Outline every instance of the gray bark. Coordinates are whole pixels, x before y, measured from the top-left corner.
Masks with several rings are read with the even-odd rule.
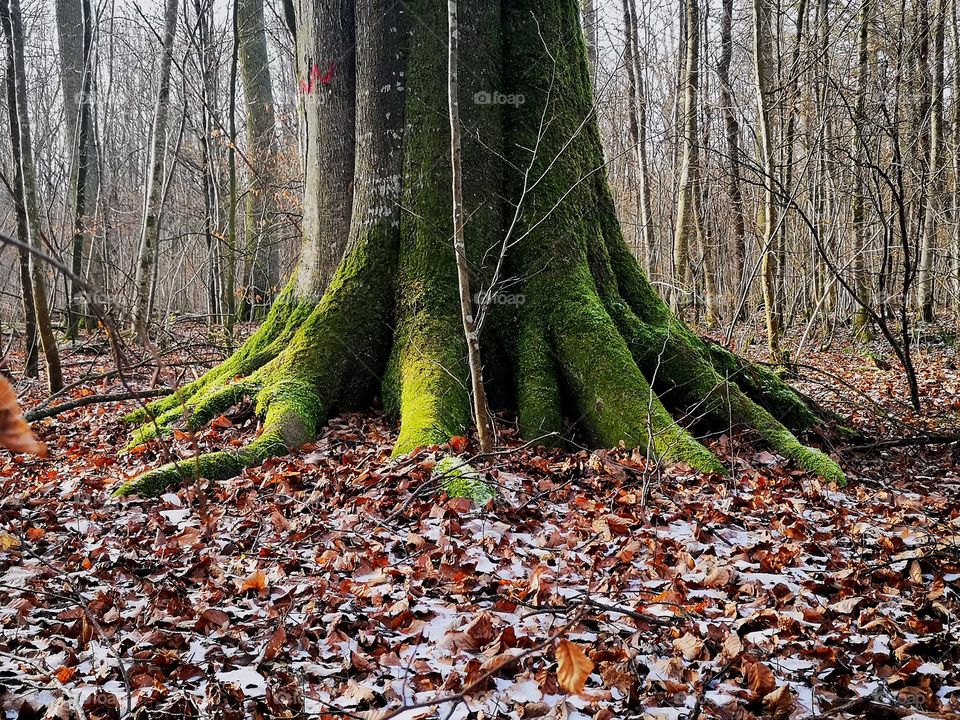
[[[177,28],[178,0],[165,0],[164,25],[158,94],[152,130],[152,143],[149,161],[144,211],[135,280],[135,295],[132,325],[135,332],[142,338],[146,337],[149,325],[150,303],[162,211],[167,128],[170,102],[170,80],[173,55],[173,47]]]

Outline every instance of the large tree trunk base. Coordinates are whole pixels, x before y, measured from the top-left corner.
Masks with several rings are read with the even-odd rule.
[[[501,23],[505,36],[503,78],[490,66],[474,87],[461,87],[462,99],[498,86],[525,99],[502,129],[500,108],[472,102],[471,132],[464,134],[465,202],[470,206],[467,250],[482,290],[493,284],[483,254],[498,252],[507,224],[496,199],[525,197],[503,266],[523,303],[489,311],[481,345],[491,371],[486,389],[515,409],[523,438],[557,445],[570,430],[597,447],[641,447],[654,461],[681,462],[703,473],[726,474],[726,467],[691,432],[690,427],[727,431],[733,426],[753,428],[770,448],[829,481],[846,482],[840,467],[820,451],[805,446],[793,435],[823,420],[823,414],[772,373],[697,337],[656,294],[622,237],[603,168],[605,164],[596,123],[582,45],[565,41],[579,32],[579,11],[574,0],[551,4],[519,0],[501,13],[497,3],[466,3],[462,42],[480,47],[494,36],[488,28]],[[394,454],[445,443],[469,428],[471,402],[450,223],[449,159],[440,138],[446,134],[444,56],[433,34],[413,32],[408,41],[404,116],[396,132],[366,136],[370,142],[402,137],[402,148],[380,147],[381,173],[359,173],[348,252],[325,294],[314,304],[296,300],[297,282],[276,302],[264,326],[235,355],[175,395],[130,418],[144,424],[132,441],[139,444],[170,431],[182,418],[194,431],[243,398],[253,399],[263,427],[258,438],[238,452],[210,454],[154,470],[119,488],[116,494],[151,493],[196,474],[217,480],[306,442],[332,413],[369,405],[380,392],[386,412],[400,421]],[[443,6],[422,0],[415,3],[415,15],[443,22]],[[490,154],[490,146],[503,132],[503,152]],[[498,349],[510,359],[491,364]],[[488,54],[498,56],[502,49],[494,43]],[[508,157],[504,168],[490,159]],[[548,89],[537,78],[553,78]]]
[[[644,296],[651,291],[639,273],[631,280],[629,266],[616,283],[603,281],[586,263],[570,268],[562,283],[547,294],[535,279],[528,283],[529,297],[543,299],[524,307],[518,315],[518,341],[513,358],[517,417],[522,436],[556,445],[565,431],[563,415],[573,419],[573,428],[601,448],[624,444],[645,449],[654,460],[685,463],[699,472],[726,474],[726,468],[684,425],[724,429],[732,426],[753,428],[771,449],[829,481],[846,482],[842,470],[821,451],[804,446],[778,417],[803,430],[820,420],[815,409],[774,374],[696,336],[657,299]],[[395,455],[448,442],[452,436],[466,434],[470,416],[462,337],[455,320],[411,312],[400,319],[389,354],[384,347],[383,318],[389,316],[389,285],[381,280],[380,292],[367,293],[373,278],[385,275],[363,255],[346,263],[318,305],[279,299],[267,323],[229,359],[174,395],[152,403],[128,419],[144,423],[132,438],[135,445],[166,435],[181,422],[193,432],[241,401],[253,399],[263,427],[257,439],[237,452],[217,452],[172,463],[148,472],[117,489],[116,494],[157,494],[169,486],[198,476],[218,481],[310,441],[331,412],[368,403],[381,388],[386,410],[401,421]],[[631,283],[637,297],[629,303]],[[371,382],[383,375],[381,387]]]

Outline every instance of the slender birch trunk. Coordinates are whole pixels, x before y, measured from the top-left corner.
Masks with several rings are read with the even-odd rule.
[[[454,240],[462,322],[467,347],[474,415],[482,453],[487,453],[493,449],[495,434],[484,387],[478,334],[470,289],[470,282],[463,225],[465,220],[463,208],[461,146],[458,87],[458,33],[457,0],[448,0],[448,90],[451,139],[450,143]]]
[[[147,336],[149,326],[151,287],[157,255],[162,210],[167,127],[170,101],[170,80],[173,55],[173,46],[177,29],[178,0],[165,0],[164,27],[158,94],[152,130],[152,143],[149,162],[141,236],[135,278],[135,294],[132,323],[132,328],[141,339]]]

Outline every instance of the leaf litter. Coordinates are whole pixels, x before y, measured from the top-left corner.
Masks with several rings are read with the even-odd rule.
[[[221,483],[172,491],[155,500],[111,500],[110,489],[160,459],[164,448],[149,445],[118,459],[126,433],[115,406],[88,406],[37,426],[52,455],[46,460],[0,458],[0,693],[8,718],[216,717],[491,718],[664,718],[953,717],[960,713],[960,606],[960,480],[955,466],[944,462],[927,483],[895,472],[880,479],[867,458],[861,478],[841,493],[734,434],[710,441],[735,472],[731,478],[697,475],[682,466],[654,467],[630,449],[567,452],[526,446],[506,432],[510,451],[483,463],[470,457],[467,442],[392,460],[390,423],[372,415],[346,415],[331,422],[312,446]],[[484,504],[445,495],[433,469],[445,455],[457,450],[480,471],[497,496]],[[174,440],[167,450],[184,457],[199,449],[241,444],[253,430],[252,421],[228,415],[198,435]]]

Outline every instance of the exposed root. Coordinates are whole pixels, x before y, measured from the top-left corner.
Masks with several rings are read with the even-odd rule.
[[[564,296],[571,295],[555,307],[551,324],[552,341],[577,408],[592,440],[600,446],[612,447],[621,442],[646,449],[658,459],[684,462],[700,471],[724,473],[725,469],[718,459],[676,422],[663,405],[636,364],[625,342],[591,286],[589,279],[582,277],[568,284]],[[580,292],[569,292],[576,287]]]
[[[394,388],[388,395],[387,409],[400,417],[400,432],[393,450],[394,455],[410,452],[418,448],[447,442],[452,436],[465,434],[470,420],[470,408],[464,364],[465,347],[455,325],[441,321],[431,321],[422,313],[401,336],[401,340],[395,347],[387,380]]]
[[[316,305],[316,299],[293,299],[293,281],[291,281],[272,306],[263,324],[228,358],[194,381],[178,389],[174,394],[148,404],[128,414],[124,419],[129,424],[145,424],[127,447],[131,447],[163,434],[182,416],[184,403],[192,410],[191,400],[205,392],[226,384],[237,377],[246,377],[278,356],[289,343],[300,325],[310,314]],[[155,425],[151,432],[144,429]]]

